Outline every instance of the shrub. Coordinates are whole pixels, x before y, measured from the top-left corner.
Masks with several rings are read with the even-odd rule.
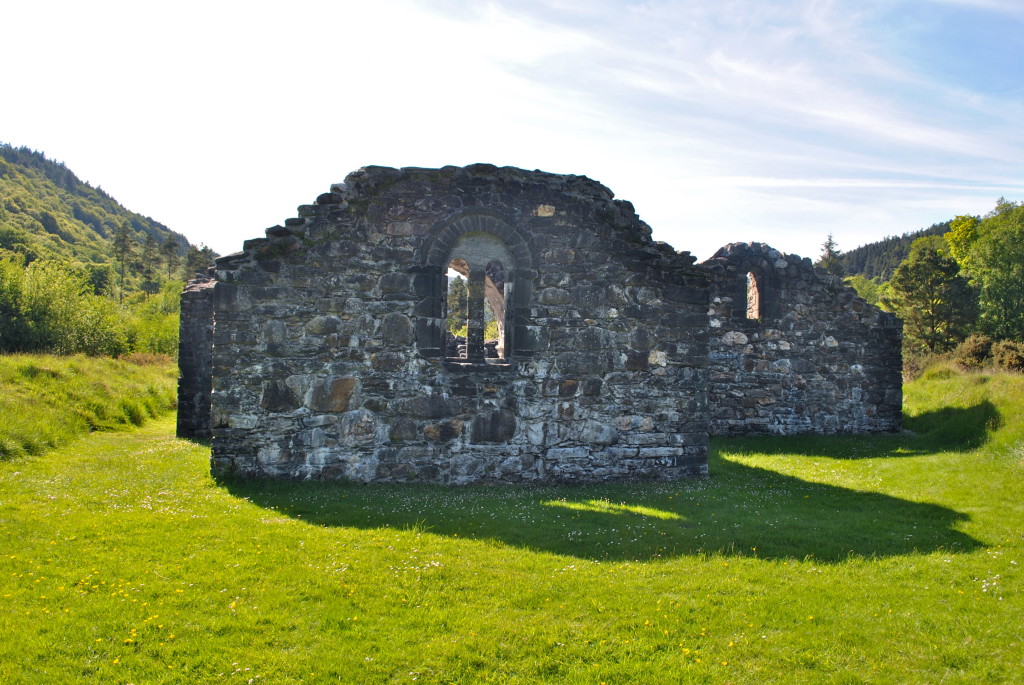
[[[62,262],[35,261],[27,267],[5,260],[0,262],[0,352],[48,352],[63,354],[117,355],[129,351],[125,327],[115,304],[106,298],[94,295],[86,277]]]
[[[996,343],[992,347],[992,356],[997,366],[1003,369],[1016,372],[1024,372],[1024,343],[1008,340],[1004,340]]]
[[[947,362],[933,359],[931,364],[924,368],[919,375],[920,381],[932,381],[953,378],[962,375],[963,372]]]
[[[151,296],[140,294],[126,303],[127,326],[131,350],[135,352],[156,354],[176,357],[178,350],[180,295],[184,283],[174,281],[166,284],[158,294]]]
[[[980,368],[992,355],[993,340],[989,336],[975,334],[970,336],[955,348],[952,356],[955,362],[967,368]]]
[[[903,354],[903,368],[902,370],[904,381],[909,382],[920,377],[925,370],[945,359],[944,355],[933,354],[916,350],[909,349],[904,345]]]

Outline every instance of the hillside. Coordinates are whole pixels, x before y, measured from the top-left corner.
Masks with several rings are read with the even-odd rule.
[[[174,254],[180,258],[198,250],[190,245],[185,237],[151,218],[128,210],[100,188],[83,182],[63,164],[47,158],[44,153],[0,143],[0,259],[12,258],[19,262],[32,262],[38,260],[57,260],[82,265],[91,272],[103,272],[115,264],[113,241],[116,232],[127,220],[136,243],[135,251],[140,254],[149,236],[153,238],[151,245],[161,246],[169,240],[175,245]],[[142,277],[145,264],[137,262],[128,264],[129,279],[134,282]]]
[[[884,281],[888,281],[897,267],[909,254],[910,246],[917,238],[933,235],[943,235],[950,230],[950,220],[926,228],[896,236],[887,237],[880,241],[861,246],[844,253],[839,257],[846,276],[861,275],[869,279],[879,277]]]

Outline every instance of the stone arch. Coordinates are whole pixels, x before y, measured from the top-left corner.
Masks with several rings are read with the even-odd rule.
[[[447,258],[446,275],[453,271],[466,278],[468,291],[467,337],[462,353],[452,354],[446,350],[445,356],[481,363],[487,358],[508,359],[509,351],[506,346],[507,314],[506,303],[512,283],[505,276],[507,270],[514,272],[515,260],[502,239],[496,235],[486,231],[471,231],[462,234],[456,239]],[[489,345],[485,335],[489,313],[497,331],[496,339]]]
[[[516,341],[524,339],[523,316],[532,296],[532,282],[536,275],[534,256],[522,234],[508,222],[494,213],[483,210],[470,210],[449,217],[435,226],[432,235],[421,254],[422,266],[417,269],[428,283],[426,290],[433,294],[428,303],[418,309],[426,315],[421,323],[420,352],[426,356],[448,357],[445,324],[446,318],[447,272],[451,268],[468,279],[470,305],[468,333],[464,361],[471,363],[484,362],[483,315],[484,300],[488,303],[498,325],[498,338],[495,351],[497,357],[507,363],[519,350]]]
[[[494,213],[482,210],[468,210],[449,217],[434,227],[432,237],[423,252],[423,264],[428,265],[440,265],[450,253],[456,242],[463,234],[474,232],[480,232],[492,234],[503,240],[519,269],[536,269],[534,257],[524,237],[510,223]]]

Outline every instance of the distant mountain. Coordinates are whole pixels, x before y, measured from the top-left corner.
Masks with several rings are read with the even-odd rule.
[[[880,277],[883,282],[891,279],[894,271],[909,253],[911,243],[922,236],[943,235],[949,231],[951,220],[946,222],[934,224],[927,228],[897,236],[887,237],[880,241],[852,249],[842,254],[840,259],[846,274],[850,276],[861,275],[869,279]]]
[[[184,258],[191,246],[186,238],[149,217],[128,210],[100,188],[83,182],[62,163],[46,158],[45,153],[0,143],[0,257],[27,261],[58,259],[90,269],[109,269],[115,262],[113,240],[116,231],[127,220],[137,245],[135,251],[141,255],[149,235],[159,246],[170,240],[175,246],[175,254]],[[138,262],[130,266],[132,281],[140,277],[147,265]]]

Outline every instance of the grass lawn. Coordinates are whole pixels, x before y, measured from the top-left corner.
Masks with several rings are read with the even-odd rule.
[[[208,476],[208,448],[173,438],[173,418],[158,419],[130,432],[97,433],[44,454],[0,462],[0,683],[344,682],[507,683],[1024,683],[1024,376],[962,374],[941,368],[907,387],[907,423],[914,435],[715,441],[709,479],[666,484],[610,484],[581,487],[499,487],[367,486],[308,483],[216,483]]]

